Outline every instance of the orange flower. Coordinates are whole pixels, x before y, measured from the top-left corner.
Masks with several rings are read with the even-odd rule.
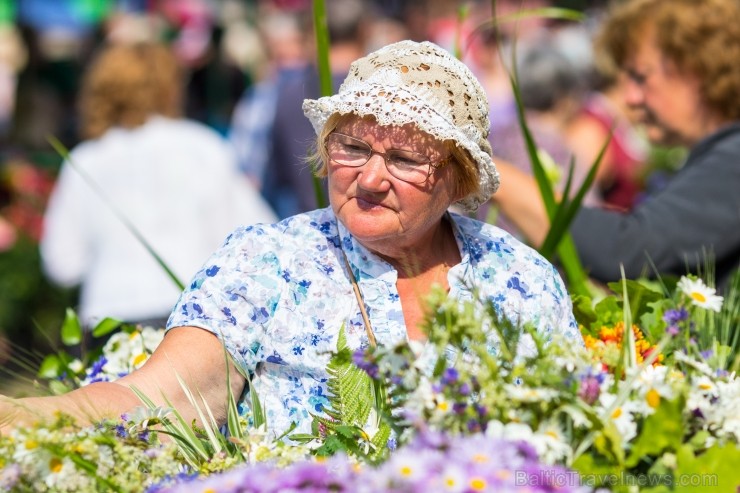
[[[620,321],[612,327],[602,326],[598,333],[598,338],[592,336],[588,334],[584,334],[584,340],[586,347],[592,351],[596,360],[601,362],[605,367],[612,370],[616,365],[613,356],[621,351],[624,334],[624,323]],[[633,324],[631,328],[634,336],[637,362],[642,363],[655,350],[655,346],[645,339],[643,334],[639,327]],[[652,363],[654,367],[660,364],[664,358],[663,354],[659,354]]]

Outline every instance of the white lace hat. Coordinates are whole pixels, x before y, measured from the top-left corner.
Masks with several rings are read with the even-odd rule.
[[[388,45],[354,62],[337,94],[317,99],[304,99],[303,110],[318,135],[331,115],[352,113],[361,116],[374,116],[380,125],[401,125],[413,123],[421,130],[442,141],[451,140],[469,153],[477,164],[480,186],[479,191],[460,200],[459,204],[468,210],[474,210],[495,192],[499,184],[499,176],[491,157],[492,150],[487,138],[489,131],[488,102],[484,90],[469,68],[441,47],[430,42],[416,42],[407,40]]]

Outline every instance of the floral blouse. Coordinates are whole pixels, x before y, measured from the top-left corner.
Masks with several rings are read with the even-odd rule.
[[[234,361],[251,379],[252,387],[266,411],[268,427],[280,435],[294,422],[298,424],[294,432],[310,432],[311,413],[320,413],[329,403],[326,366],[337,341],[338,332],[344,325],[348,345],[354,349],[368,344],[359,305],[346,270],[344,251],[360,287],[378,345],[393,345],[408,339],[400,299],[396,286],[397,271],[388,263],[361,245],[336,218],[330,207],[288,218],[276,224],[258,224],[236,229],[205,264],[182,294],[167,324],[168,329],[180,326],[197,326],[212,332],[220,338]],[[533,250],[497,227],[456,214],[449,213],[463,262],[448,271],[449,295],[461,300],[472,300],[472,285],[504,315],[514,321],[530,322],[547,337],[559,332],[582,344],[573,314],[570,298],[559,275],[552,265]],[[242,409],[250,406],[247,393],[241,397]],[[491,340],[491,351],[496,352],[496,340]]]

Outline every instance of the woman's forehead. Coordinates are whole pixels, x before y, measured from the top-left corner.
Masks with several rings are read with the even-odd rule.
[[[436,146],[443,147],[443,143],[438,140],[429,134],[419,129],[412,122],[404,125],[381,125],[372,117],[362,117],[352,114],[342,118],[337,126],[337,131],[368,140],[377,141],[387,140],[394,144],[405,144],[403,145],[415,144],[422,145],[426,147],[432,147]]]

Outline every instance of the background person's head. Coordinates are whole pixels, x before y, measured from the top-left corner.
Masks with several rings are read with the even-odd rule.
[[[179,117],[182,112],[182,83],[181,68],[176,58],[167,46],[155,43],[139,43],[135,44],[111,44],[101,48],[84,75],[79,101],[81,120],[81,133],[84,138],[98,138],[112,127],[135,128],[145,123],[151,115],[160,115],[170,117]]]
[[[370,119],[382,126],[403,126],[411,123],[419,132],[430,136],[447,148],[453,158],[449,166],[455,170],[459,203],[469,210],[475,210],[479,204],[488,199],[498,186],[498,174],[491,158],[491,148],[487,138],[489,129],[488,104],[484,91],[470,70],[452,55],[433,43],[425,42],[402,41],[387,46],[353,63],[347,77],[336,95],[304,102],[304,111],[318,134],[317,147],[321,160],[316,174],[326,177],[328,157],[323,146],[327,136],[343,122],[340,116],[351,114]]]
[[[649,137],[654,143],[691,145],[723,124],[740,118],[740,63],[740,2],[733,0],[631,0],[618,4],[607,18],[597,41],[597,48],[630,76],[626,93],[627,103],[639,109]]]

